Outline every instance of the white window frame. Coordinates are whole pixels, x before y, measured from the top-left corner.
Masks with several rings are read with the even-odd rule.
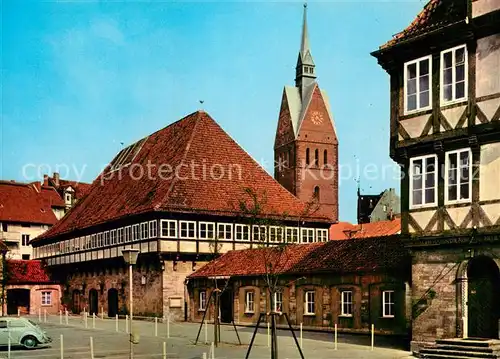
[[[207,292],[204,290],[199,292],[199,306],[198,310],[200,311],[204,311],[206,310],[207,298]]]
[[[111,240],[110,237],[110,231],[107,231],[103,233],[103,240],[104,246],[108,246],[109,245]]]
[[[274,302],[273,300],[274,307],[274,311],[277,312],[283,312],[283,292],[275,292],[274,295]],[[279,301],[280,305],[278,307],[278,303]]]
[[[218,240],[232,240],[233,238],[233,225],[229,223],[217,223],[217,230],[216,235]],[[220,237],[218,234],[222,232],[224,236]],[[228,230],[229,227],[229,232]]]
[[[179,221],[179,228],[178,230],[179,238],[184,239],[196,239],[196,227],[197,222],[195,221]],[[186,236],[182,236],[182,225],[184,224],[187,226],[186,229]],[[193,231],[194,235],[193,236],[189,236],[190,229],[190,225],[192,225],[194,226]]]
[[[149,222],[144,222],[140,223],[140,238],[143,239],[149,239]]]
[[[235,240],[247,242],[249,242],[251,237],[251,233],[250,226],[245,224],[235,224],[235,231],[234,229],[235,236]],[[244,229],[246,228],[247,235],[248,235],[246,239],[244,237]],[[240,232],[239,234],[239,230],[241,230]],[[238,235],[241,234],[241,236]]]
[[[472,152],[470,148],[460,149],[446,152],[445,155],[445,204],[470,203],[472,199],[472,160]],[[466,152],[467,152],[469,157],[469,178],[468,189],[469,197],[465,199],[460,199],[460,188],[462,184],[462,180],[460,162],[460,154]],[[457,155],[457,200],[449,200],[449,176],[450,162],[449,157],[452,153]]]
[[[117,230],[117,243],[123,243],[124,241],[124,228],[122,227]]]
[[[464,44],[448,49],[442,51],[440,57],[440,105],[446,105],[466,101],[468,98],[468,57],[467,46]],[[455,57],[456,50],[461,49],[462,47],[464,50],[464,97],[460,98],[456,98],[456,55]],[[452,99],[447,101],[444,97],[444,55],[450,52],[452,53]]]
[[[132,226],[126,226],[124,229],[124,242],[131,242],[132,240]]]
[[[140,224],[135,224],[133,225],[132,226],[132,241],[137,241],[141,239],[141,231]]]
[[[161,220],[160,221],[160,234],[161,238],[176,238],[178,237],[178,233],[177,220],[169,220],[163,219]],[[164,235],[163,232],[164,225],[166,225],[167,233],[167,235]],[[172,229],[172,225],[175,233],[173,237],[170,234],[170,230]]]
[[[245,293],[245,313],[254,313],[255,311],[255,292],[252,290],[247,290]],[[251,306],[250,304],[251,302]]]
[[[286,227],[285,232],[285,239],[286,243],[299,243],[300,241],[300,235],[299,228],[297,227]],[[293,238],[295,234],[296,239],[297,240],[293,241]],[[290,236],[290,241],[289,239]]]
[[[329,238],[328,239],[329,231],[328,229],[316,229],[316,236],[317,242],[328,242]]]
[[[404,115],[409,114],[416,113],[427,110],[432,108],[432,55],[428,55],[405,63],[404,66],[404,85],[403,83],[404,91]],[[420,95],[420,84],[419,80],[420,74],[420,61],[427,60],[429,61],[429,105],[425,107],[420,107]],[[407,80],[407,71],[408,65],[416,64],[417,73],[416,90],[417,97],[416,100],[416,108],[412,110],[408,110],[408,96],[407,89],[408,91]]]
[[[346,317],[352,317],[353,315],[353,291],[351,290],[345,290],[341,291],[341,316]],[[346,307],[350,309],[350,314],[346,309]]]
[[[151,220],[153,221],[149,221],[149,234],[150,238],[156,238],[158,237],[157,226],[157,221],[155,220]]]
[[[268,233],[269,242],[274,243],[282,243],[284,240],[284,234],[285,230],[284,227],[276,226],[269,226],[269,235]]]
[[[25,247],[29,246],[30,238],[30,234],[25,234],[23,233],[21,237],[21,244],[24,248]],[[25,238],[27,239],[26,244],[25,243]]]
[[[216,228],[215,222],[199,222],[198,225],[198,238],[201,239],[208,240],[212,240],[215,238],[216,234],[215,230]],[[205,233],[203,236],[202,233],[202,226],[205,226]],[[210,237],[209,234],[210,230],[209,227],[211,227],[211,230],[212,234]]]
[[[437,206],[438,186],[438,159],[436,154],[428,155],[410,158],[410,169],[409,167],[410,185],[409,187],[410,191],[410,209],[423,208],[428,207],[432,207]],[[426,168],[425,163],[428,158],[434,158],[435,162],[434,171],[434,201],[429,203],[425,203],[425,191],[426,189],[425,184]],[[422,197],[422,204],[413,204],[413,176],[414,178],[413,169],[413,163],[418,160],[422,160]]]
[[[52,305],[52,292],[50,291],[41,291],[41,305],[44,306],[48,306]]]
[[[267,227],[264,225],[253,225],[252,228],[252,241],[255,242],[259,243],[263,243],[267,242]],[[257,239],[256,237],[257,234]]]
[[[314,228],[301,228],[301,243],[314,243],[315,241],[315,232]],[[311,238],[312,235],[312,240]]]
[[[395,314],[395,302],[394,298],[395,292],[394,290],[384,290],[382,293],[382,307],[383,317],[386,318],[394,318]],[[387,305],[391,308],[389,313],[386,312],[386,305]],[[386,298],[386,294],[389,295],[389,298]]]
[[[315,312],[316,307],[315,302],[315,291],[313,290],[308,290],[310,291],[305,291],[304,296],[304,315],[313,315],[317,314]],[[311,302],[314,310],[313,312],[309,311],[309,305]],[[312,302],[310,296],[312,293]]]

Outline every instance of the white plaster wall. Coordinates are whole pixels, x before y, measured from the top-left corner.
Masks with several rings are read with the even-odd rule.
[[[481,146],[480,161],[480,200],[483,201],[500,199],[500,142]]]
[[[477,17],[486,14],[486,13],[500,9],[500,1],[496,0],[477,0],[472,2],[472,15],[473,17]]]
[[[411,138],[415,138],[420,137],[421,134],[430,116],[431,115],[427,114],[425,115],[419,116],[404,120],[400,120],[400,125],[404,128]],[[432,134],[432,128],[429,133],[430,134]]]
[[[500,93],[500,34],[496,34],[477,40],[476,61],[476,96],[480,97],[496,93]],[[498,4],[498,8],[500,9],[500,0],[493,0]]]
[[[35,238],[43,233],[50,227],[46,225],[40,225],[32,224],[28,227],[24,227],[19,224],[14,224],[8,223],[8,233],[11,233],[9,237],[14,235],[19,238],[19,249],[11,249],[11,246],[9,245],[10,250],[7,255],[8,258],[17,259],[22,259],[22,255],[26,254],[30,255],[30,259],[33,259],[33,249],[31,245],[27,246],[22,246],[22,234],[28,234],[31,240]]]

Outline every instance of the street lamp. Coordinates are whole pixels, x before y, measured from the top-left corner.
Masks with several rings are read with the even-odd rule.
[[[130,353],[129,358],[133,359],[133,346],[137,341],[134,334],[133,329],[133,324],[132,326],[133,320],[133,265],[135,265],[137,261],[139,250],[137,249],[124,249],[122,251],[123,257],[125,261],[129,266],[129,294],[130,328],[130,335],[129,339],[130,343]]]

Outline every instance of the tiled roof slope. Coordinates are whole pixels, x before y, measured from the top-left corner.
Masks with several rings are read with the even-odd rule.
[[[42,187],[38,185],[4,181],[0,181],[0,221],[31,223],[52,225],[56,223],[57,219],[52,211],[52,207],[64,207],[64,202],[55,189],[48,187]]]
[[[387,48],[399,43],[430,32],[440,27],[465,19],[467,8],[467,4],[466,0],[430,0],[424,7],[423,9],[407,28],[393,36],[393,39],[381,46],[381,49]]]
[[[7,284],[38,284],[49,283],[53,282],[50,278],[43,265],[41,261],[35,260],[8,260],[7,263],[7,275],[6,273]]]
[[[209,115],[202,111],[198,111],[146,137],[128,169],[122,171],[121,179],[116,172],[112,175],[106,170],[94,181],[86,197],[81,200],[53,227],[35,240],[54,236],[132,215],[152,211],[166,211],[239,216],[239,201],[245,199],[244,188],[252,188],[259,196],[262,203],[261,214],[281,216],[285,213],[292,217],[302,217],[307,211],[307,206],[291,194],[277,182],[244,151]],[[174,169],[179,168],[178,175],[160,177],[158,171],[161,165],[167,165]],[[302,218],[329,223],[329,217],[318,211]],[[138,179],[142,167],[146,175]],[[192,164],[196,164],[194,177],[191,173],[192,169]],[[151,177],[147,175],[148,163],[151,169]],[[210,176],[210,169],[214,169],[214,176]],[[130,168],[134,168],[131,174]]]
[[[64,188],[71,187],[75,190],[75,195],[77,199],[81,199],[83,196],[87,194],[90,189],[91,185],[91,184],[87,183],[68,180],[60,180],[59,183],[60,183],[60,187]]]
[[[289,245],[285,247],[286,252],[280,256],[276,255],[281,261],[272,261],[272,253],[277,250],[271,247],[236,251],[231,251],[209,263],[190,275],[190,278],[204,278],[216,276],[257,276],[265,274],[265,263],[273,263],[278,269],[274,273],[288,274],[317,273],[325,272],[336,273],[370,272],[375,271],[403,269],[408,262],[408,254],[398,237],[393,237],[355,239],[343,241],[331,241],[324,243]]]
[[[354,225],[347,222],[341,222],[331,225],[330,230],[330,240],[337,240],[359,238],[381,237],[399,234],[401,230],[401,221],[399,217],[392,220],[373,222],[374,223],[358,224]]]

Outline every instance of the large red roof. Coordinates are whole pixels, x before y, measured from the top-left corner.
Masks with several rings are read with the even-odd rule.
[[[408,254],[399,238],[393,236],[389,237],[356,239],[341,241],[331,241],[324,243],[289,245],[282,247],[272,247],[235,251],[231,251],[210,262],[189,276],[191,278],[206,278],[220,276],[260,276],[266,274],[266,266],[272,265],[278,269],[271,272],[275,274],[294,274],[327,272],[336,273],[350,273],[363,271],[368,272],[383,270],[404,269],[408,259]]]
[[[163,211],[237,216],[241,214],[239,201],[248,199],[244,192],[246,188],[251,188],[260,198],[262,207],[260,213],[266,216],[287,216],[295,219],[299,217],[303,220],[330,222],[330,218],[322,212],[307,213],[307,205],[296,198],[276,181],[256,162],[205,112],[198,111],[148,136],[136,144],[137,154],[132,151],[124,157],[131,163],[121,171],[110,172],[110,168],[120,159],[120,153],[115,159],[92,184],[86,196],[81,200],[54,227],[35,240],[54,236],[132,215],[152,211]],[[176,175],[166,176],[165,171],[169,168],[177,170]],[[163,169],[163,179],[158,169]],[[140,177],[141,170],[146,174]]]
[[[37,260],[7,260],[7,275],[6,273],[7,284],[38,284],[49,283],[53,282],[50,278],[48,274],[43,266],[42,262]]]
[[[364,238],[388,236],[392,235],[399,234],[401,230],[401,222],[400,218],[394,218],[396,219],[362,224],[352,224],[348,222],[339,222],[330,226],[330,240],[339,240],[357,238]]]
[[[45,224],[54,225],[57,221],[52,208],[55,207],[64,207],[64,202],[55,189],[48,187],[39,186],[39,184],[29,184],[6,181],[0,181],[0,221]]]

